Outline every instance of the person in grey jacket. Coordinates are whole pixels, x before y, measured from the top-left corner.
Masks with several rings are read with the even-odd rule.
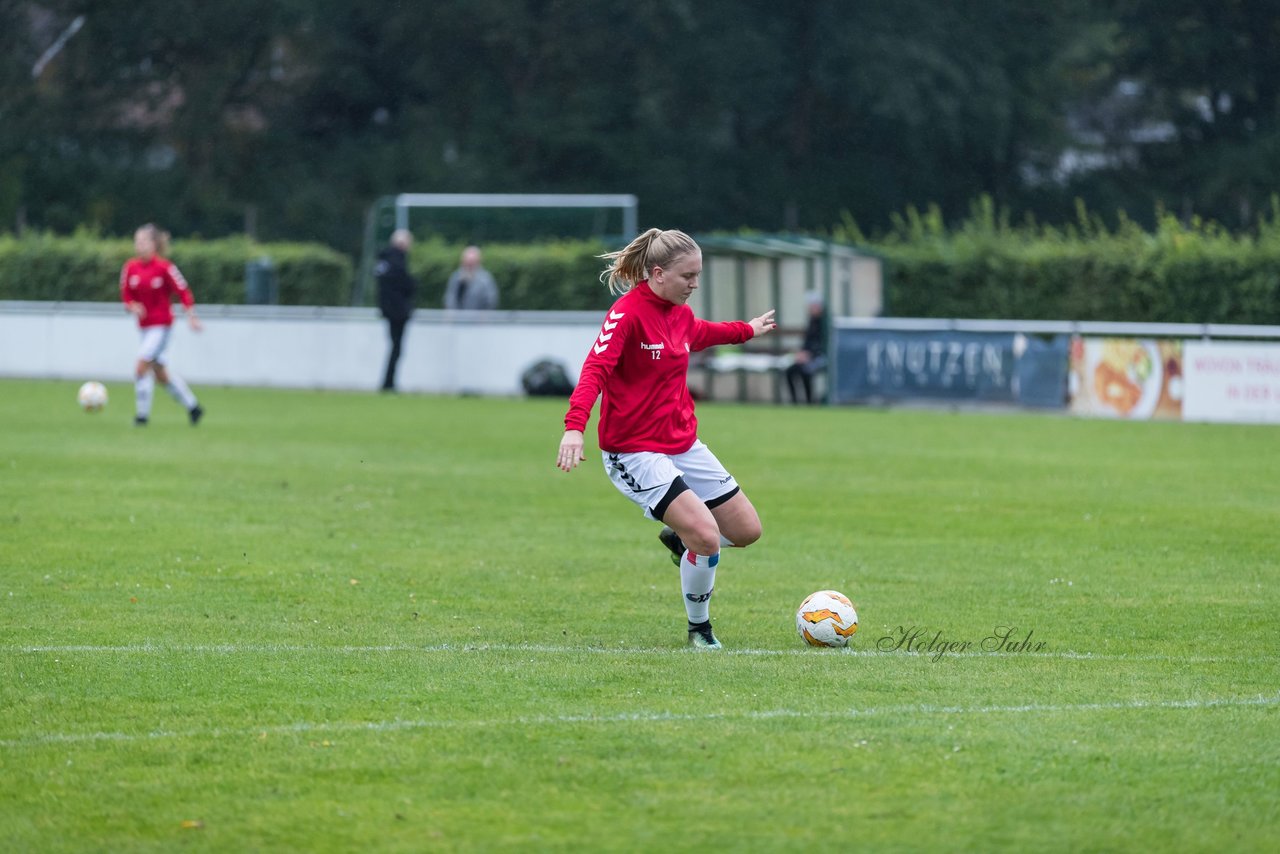
[[[468,246],[462,253],[460,267],[452,273],[448,280],[443,303],[446,309],[461,310],[493,310],[497,308],[499,301],[497,285],[492,275],[481,266],[481,252],[477,246]]]

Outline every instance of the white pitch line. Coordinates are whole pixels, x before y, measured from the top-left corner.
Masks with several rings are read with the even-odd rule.
[[[567,654],[602,655],[686,655],[691,651],[684,648],[605,647],[526,644],[481,644],[399,645],[217,644],[49,645],[12,646],[0,648],[6,654],[64,654],[91,653],[133,655],[160,654],[193,654],[244,655],[290,653],[341,654],[390,653],[449,653],[522,652],[559,655]],[[1182,656],[1165,654],[1101,653],[1074,651],[960,651],[941,654],[926,649],[914,650],[834,649],[830,650],[729,648],[714,654],[719,655],[765,657],[807,655],[835,655],[878,658],[1022,658],[1097,661],[1139,661],[1195,663],[1276,663],[1276,658],[1251,656]]]
[[[378,733],[435,729],[492,728],[519,726],[535,728],[585,724],[608,724],[793,719],[849,720],[872,717],[888,717],[1096,712],[1139,710],[1197,710],[1223,708],[1280,706],[1280,694],[1271,696],[1168,700],[1135,700],[1103,703],[958,706],[938,706],[925,704],[859,708],[821,712],[791,709],[710,713],[637,712],[602,715],[519,716],[509,719],[485,719],[477,720],[435,719],[335,722],[299,722],[238,729],[216,729],[179,731],[157,730],[141,733],[104,732],[84,733],[47,733],[26,738],[0,740],[0,749],[99,742],[138,742],[177,738],[213,739],[230,737],[255,738],[271,735],[374,732]]]

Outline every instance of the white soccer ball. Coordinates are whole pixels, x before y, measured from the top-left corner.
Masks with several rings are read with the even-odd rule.
[[[102,410],[108,403],[108,393],[106,388],[102,383],[95,381],[84,382],[80,388],[77,397],[80,405],[86,412],[96,412]]]
[[[858,618],[854,606],[846,596],[834,590],[816,591],[804,599],[796,613],[796,624],[798,633],[810,646],[827,647],[846,647],[850,638],[858,629]]]

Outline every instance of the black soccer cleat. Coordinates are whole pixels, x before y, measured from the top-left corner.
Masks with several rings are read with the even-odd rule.
[[[135,427],[144,427],[148,425],[148,418],[139,416],[136,416],[134,420]]]
[[[713,633],[711,623],[707,621],[699,624],[688,623],[688,645],[696,649],[707,649],[720,650],[722,646]]]
[[[685,552],[686,548],[680,537],[673,529],[665,525],[659,534],[659,538],[663,545],[671,551],[673,564],[679,566]]]
[[[197,425],[203,416],[204,412],[203,407],[197,405],[190,410],[189,411],[189,417],[191,425],[193,426]]]

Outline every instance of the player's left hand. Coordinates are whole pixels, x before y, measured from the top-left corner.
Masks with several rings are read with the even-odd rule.
[[[752,319],[749,323],[753,330],[754,335],[757,336],[764,334],[776,329],[777,325],[774,316],[776,310],[772,309],[760,316]]]
[[[195,332],[200,332],[203,328],[203,324],[195,314],[193,313],[188,315],[188,320],[190,328]]]

